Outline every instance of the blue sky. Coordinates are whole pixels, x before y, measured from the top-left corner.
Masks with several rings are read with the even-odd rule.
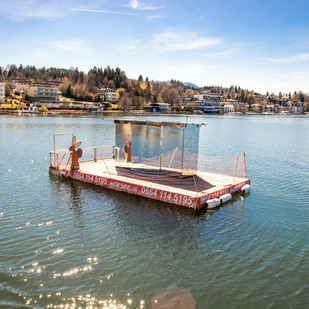
[[[309,0],[255,0],[219,0],[215,1],[161,0],[156,1],[144,0],[93,0],[89,1],[73,0],[0,0],[0,26],[1,32],[0,55],[0,65],[15,64],[69,68],[73,66],[87,72],[92,66],[103,67],[119,67],[126,72],[128,77],[137,79],[140,74],[145,78],[164,81],[172,79],[195,83],[199,86],[212,85],[225,86],[236,85],[263,93],[267,91],[276,93],[300,91],[309,92]]]

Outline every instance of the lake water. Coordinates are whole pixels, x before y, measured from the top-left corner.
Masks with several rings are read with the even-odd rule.
[[[0,116],[0,173],[1,177],[0,208],[0,308],[101,308],[107,305],[111,308],[151,308],[151,300],[157,291],[173,286],[190,291],[196,303],[196,308],[304,308],[308,306],[309,280],[308,252],[309,164],[309,118],[283,117],[223,117],[189,116],[189,122],[204,122],[200,135],[200,154],[234,156],[246,151],[249,176],[251,180],[251,193],[245,198],[238,196],[216,212],[196,214],[190,210],[74,181],[61,181],[48,175],[49,153],[53,147],[53,133],[66,132],[75,132],[78,140],[83,141],[82,147],[114,144],[114,126],[112,121],[98,117],[36,117]],[[158,120],[187,121],[183,116],[148,117],[148,120]],[[137,116],[126,119],[142,119]]]

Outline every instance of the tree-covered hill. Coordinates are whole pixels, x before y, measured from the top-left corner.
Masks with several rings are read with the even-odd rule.
[[[74,67],[68,69],[52,67],[48,68],[38,68],[32,65],[18,65],[13,64],[2,67],[0,65],[0,82],[9,82],[15,79],[22,79],[31,80],[36,82],[49,81],[55,81],[59,83],[58,87],[63,96],[77,100],[84,101],[98,101],[97,88],[110,88],[118,91],[119,95],[119,106],[125,110],[133,108],[139,109],[151,102],[163,102],[171,104],[176,109],[184,108],[181,103],[185,97],[191,97],[195,94],[205,91],[222,95],[224,100],[230,99],[242,102],[248,102],[250,107],[255,103],[266,104],[272,101],[275,94],[260,95],[254,91],[245,90],[238,86],[231,86],[225,88],[221,86],[206,86],[199,88],[193,84],[172,79],[169,81],[150,81],[147,76],[144,80],[141,74],[137,80],[131,79],[127,77],[124,71],[117,67],[115,69],[108,66],[104,68],[95,66],[86,73]],[[284,96],[284,95],[301,102],[309,102],[309,96],[301,92],[296,92],[293,94],[278,94],[277,99]]]

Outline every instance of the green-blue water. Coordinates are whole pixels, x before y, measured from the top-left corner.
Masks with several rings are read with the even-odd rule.
[[[251,182],[251,194],[244,199],[239,196],[216,212],[196,214],[189,210],[73,181],[61,181],[48,175],[49,153],[53,147],[53,132],[75,132],[83,147],[114,144],[114,123],[99,117],[21,117],[1,116],[0,121],[0,180],[0,308],[101,308],[108,304],[112,308],[151,308],[151,299],[157,290],[174,286],[190,291],[196,302],[196,308],[305,308],[308,304],[309,282],[308,250],[309,168],[309,119],[292,117],[217,117],[191,116],[189,122],[206,122],[200,133],[200,154],[233,156],[246,150],[249,175]],[[169,117],[174,121],[185,121],[184,116]],[[164,116],[148,119],[169,120]]]

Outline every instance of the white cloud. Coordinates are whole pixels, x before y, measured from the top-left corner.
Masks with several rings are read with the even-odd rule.
[[[63,1],[57,0],[50,2],[41,1],[35,0],[12,0],[1,3],[0,10],[0,15],[16,20],[18,20],[21,18],[42,18],[57,17],[61,17],[65,15],[65,11]]]
[[[142,41],[140,40],[136,40],[134,41],[124,41],[122,44],[118,45],[119,49],[119,50],[124,51],[130,52],[131,54],[141,49]]]
[[[226,59],[232,58],[235,54],[235,51],[227,50],[225,51],[216,52],[210,53],[203,53],[202,55],[209,58]]]
[[[138,9],[143,10],[157,10],[162,9],[165,7],[163,6],[153,6],[152,4],[148,5],[142,4],[138,6]]]
[[[155,6],[152,4],[147,4],[143,2],[141,2],[141,3],[136,0],[131,0],[129,4],[130,5],[125,5],[123,6],[134,8],[132,9],[145,10],[157,10],[162,9],[165,7],[163,6]]]
[[[270,58],[266,59],[267,61],[277,63],[290,63],[305,62],[309,61],[309,53],[303,53],[305,54],[301,54],[292,56],[283,57],[279,58]]]
[[[68,51],[79,51],[83,49],[84,49],[85,45],[83,40],[81,39],[75,39],[75,40],[57,41],[50,42],[49,45],[58,49]]]
[[[161,15],[147,15],[146,18],[146,20],[150,21],[154,21],[155,20],[165,18]]]
[[[220,39],[218,38],[199,37],[195,32],[172,32],[167,31],[154,35],[150,43],[151,49],[157,52],[161,53],[174,51],[189,50],[193,50],[206,48],[210,46],[214,46],[220,44]]]
[[[223,42],[219,42],[222,43],[218,47],[216,51],[210,52],[206,52],[202,53],[202,56],[209,58],[216,59],[229,59],[239,57],[242,52],[243,54],[244,48],[247,44],[242,42],[238,43]]]

